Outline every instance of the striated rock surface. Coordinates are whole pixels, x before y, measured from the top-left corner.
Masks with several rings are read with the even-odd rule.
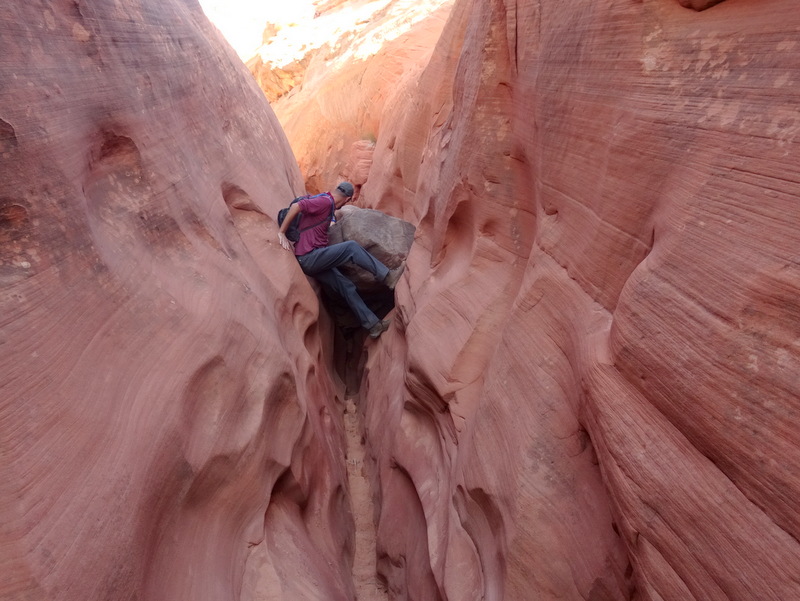
[[[385,101],[370,173],[361,193],[365,203],[417,225],[407,276],[398,288],[395,324],[368,358],[359,406],[365,420],[380,508],[377,539],[380,568],[392,598],[422,600],[775,600],[800,599],[800,435],[796,425],[800,409],[800,172],[796,99],[800,77],[800,15],[791,1],[708,3],[660,2],[483,2],[459,0],[425,72],[396,87]],[[319,148],[287,122],[290,139],[307,166],[329,161],[329,147]],[[340,106],[334,76],[313,99],[318,105]],[[358,90],[347,102],[368,102],[372,92]],[[346,157],[347,145],[331,149]]]
[[[302,180],[280,126],[249,74],[192,2],[165,1],[78,2],[12,2],[0,6],[0,82],[0,449],[0,597],[4,600],[177,600],[352,599],[352,523],[347,502],[343,431],[329,370],[331,348],[319,341],[330,323],[318,320],[318,299],[290,255],[276,245],[273,214],[302,189]]]

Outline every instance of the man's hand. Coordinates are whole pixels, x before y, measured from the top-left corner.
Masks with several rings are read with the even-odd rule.
[[[293,251],[293,243],[288,239],[284,233],[279,232],[278,236],[278,240],[280,244],[284,249],[289,251]]]

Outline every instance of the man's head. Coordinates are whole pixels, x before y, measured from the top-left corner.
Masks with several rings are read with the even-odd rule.
[[[351,200],[354,193],[354,186],[349,182],[345,181],[340,183],[332,193],[335,202],[336,208],[340,208],[349,201]]]

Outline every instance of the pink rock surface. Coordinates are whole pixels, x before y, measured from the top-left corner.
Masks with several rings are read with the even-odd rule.
[[[366,181],[371,169],[375,144],[373,140],[359,140],[352,144],[348,160],[342,171],[342,176],[355,185],[361,187]]]
[[[301,177],[282,131],[256,84],[194,3],[169,1],[78,2],[13,2],[0,6],[0,99],[0,374],[0,598],[5,600],[170,599],[351,599],[352,522],[346,501],[342,427],[327,369],[332,349],[320,342],[317,298],[292,257],[276,245],[273,214],[302,189]]]
[[[377,472],[380,566],[395,598],[422,600],[783,600],[800,598],[800,435],[796,424],[800,409],[800,235],[797,88],[800,77],[799,14],[790,0],[767,4],[730,0],[697,12],[675,2],[458,2],[423,76],[397,92],[387,106],[363,196],[371,205],[417,225],[406,281],[398,288],[395,324],[368,359],[360,403]]]
[[[798,402],[800,398],[800,289],[796,87],[800,71],[799,16],[791,0],[693,2],[694,11],[677,1],[561,2],[460,1],[432,58],[421,44],[414,62],[394,50],[349,78],[316,87],[318,111],[302,109],[317,135],[292,140],[324,189],[341,173],[366,125],[379,125],[364,201],[418,227],[390,331],[369,345],[360,401],[376,493],[378,565],[392,600],[790,600],[800,598]],[[192,3],[49,3],[36,1],[0,7],[0,98],[0,283],[0,599],[26,599],[354,599],[352,522],[348,512],[342,426],[330,366],[329,324],[293,258],[276,246],[273,214],[303,187],[287,144],[257,88]]]

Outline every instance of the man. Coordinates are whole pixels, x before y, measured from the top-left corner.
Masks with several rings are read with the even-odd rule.
[[[352,199],[354,188],[350,182],[341,182],[334,191],[303,199],[293,204],[280,227],[278,236],[279,242],[284,249],[293,250],[304,273],[333,289],[346,301],[364,328],[368,329],[371,338],[377,338],[390,326],[390,320],[380,320],[366,305],[358,293],[355,284],[338,270],[338,266],[351,262],[366,270],[393,290],[405,267],[405,261],[397,269],[389,269],[353,240],[328,246],[328,230],[333,212],[334,207],[339,209]],[[303,214],[299,225],[300,237],[295,245],[285,235],[287,227],[301,210]]]

